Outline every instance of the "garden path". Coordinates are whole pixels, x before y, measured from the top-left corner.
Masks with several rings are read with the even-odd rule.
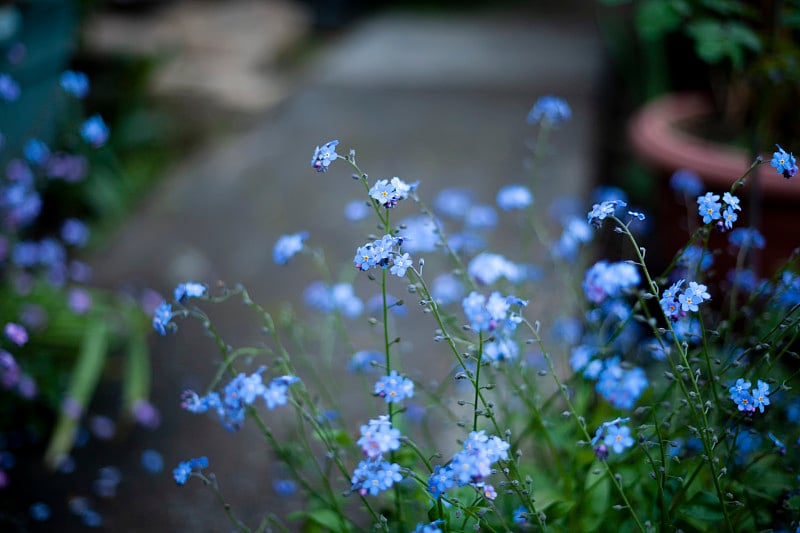
[[[384,14],[366,18],[337,36],[308,62],[288,98],[259,117],[255,127],[189,159],[167,176],[109,246],[92,261],[100,284],[115,287],[126,284],[155,288],[167,295],[175,284],[185,280],[244,282],[255,300],[274,310],[276,302],[289,300],[301,309],[300,294],[314,274],[302,258],[283,268],[273,264],[270,249],[279,235],[307,229],[313,242],[325,244],[329,259],[347,263],[368,229],[348,225],[341,213],[345,203],[363,192],[343,164],[334,165],[327,174],[315,174],[308,164],[315,145],[337,137],[342,151],[355,147],[361,164],[373,176],[399,176],[408,181],[421,180],[420,194],[429,201],[443,187],[466,186],[490,204],[500,186],[525,180],[526,143],[534,132],[524,119],[535,99],[553,93],[569,100],[574,117],[553,135],[555,155],[545,164],[535,201],[544,210],[555,198],[567,195],[585,196],[593,182],[602,60],[598,38],[589,18],[560,10],[545,13],[497,13],[430,15]],[[179,409],[179,392],[188,387],[202,390],[214,368],[212,346],[188,325],[175,336],[153,339],[153,399],[161,411],[163,424],[156,432],[136,431],[121,446],[78,460],[119,464],[124,476],[116,498],[96,503],[109,531],[228,531],[229,525],[210,492],[195,482],[177,490],[168,471],[185,458],[207,455],[235,512],[255,525],[264,510],[285,509],[293,504],[278,501],[270,481],[280,474],[252,426],[236,434],[224,432],[211,418],[192,416]],[[421,340],[402,363],[412,376],[423,377],[441,370],[424,352],[427,344]],[[236,305],[218,319],[229,337],[254,335]],[[150,447],[163,453],[167,470],[160,476],[146,475],[138,465],[140,452]],[[530,312],[552,318],[563,295],[549,293],[544,282]],[[491,240],[491,251],[513,250],[513,244],[499,234]],[[430,324],[410,316],[411,324],[426,324],[419,338],[431,339]],[[545,254],[538,252],[524,260],[541,263]],[[420,315],[416,307],[409,305],[409,315]]]

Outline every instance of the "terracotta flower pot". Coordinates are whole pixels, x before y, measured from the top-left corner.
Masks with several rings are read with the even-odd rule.
[[[667,256],[678,250],[686,241],[687,233],[679,228],[674,221],[686,220],[686,208],[690,210],[689,215],[696,214],[696,204],[680,205],[669,186],[669,178],[676,170],[687,169],[698,173],[707,190],[722,195],[749,167],[755,159],[742,150],[696,136],[680,126],[714,114],[714,108],[710,98],[698,93],[678,93],[664,96],[647,104],[633,116],[628,126],[628,137],[630,145],[637,156],[658,172],[660,197],[658,225],[663,255]],[[762,274],[769,274],[782,265],[800,243],[800,179],[795,178],[788,180],[781,176],[768,163],[772,155],[772,151],[760,155],[767,161],[751,174],[745,186],[737,190],[743,209],[734,227],[750,226],[748,211],[753,181],[759,181],[761,220],[757,227],[766,238],[767,244],[760,261]],[[724,248],[724,236],[717,236],[714,240]],[[783,147],[790,152],[792,147]],[[697,224],[701,224],[698,214]]]

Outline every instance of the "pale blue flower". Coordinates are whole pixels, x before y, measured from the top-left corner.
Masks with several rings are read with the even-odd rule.
[[[326,172],[330,164],[339,157],[334,148],[339,144],[339,140],[332,140],[321,146],[316,147],[311,160],[311,166],[318,172]]]
[[[526,119],[527,123],[533,125],[546,122],[552,125],[555,125],[570,119],[572,114],[571,108],[564,99],[552,95],[548,95],[538,99],[529,112]]]
[[[498,206],[505,211],[517,209],[523,209],[531,205],[534,198],[529,188],[522,185],[514,184],[501,188],[497,195],[496,201]]]
[[[273,259],[276,264],[283,265],[287,264],[291,258],[303,249],[304,242],[308,237],[308,232],[301,232],[294,234],[284,235],[279,238],[273,248]]]
[[[630,435],[630,428],[627,426],[612,425],[606,428],[607,433],[603,443],[612,449],[615,453],[620,454],[627,448],[631,447],[634,443],[634,439]]]
[[[83,139],[95,148],[103,146],[107,141],[109,134],[108,128],[102,118],[99,114],[95,114],[82,123],[80,132]]]
[[[709,192],[704,195],[697,197],[698,211],[703,220],[704,223],[707,224],[713,221],[721,218],[721,203],[719,203],[720,196]]]
[[[60,78],[59,83],[63,90],[79,99],[83,99],[88,94],[89,88],[89,81],[87,76],[83,72],[67,70],[68,71],[63,72]]]
[[[399,277],[404,277],[407,269],[411,267],[413,263],[408,253],[405,253],[401,255],[394,255],[392,266],[390,270],[391,273]]]

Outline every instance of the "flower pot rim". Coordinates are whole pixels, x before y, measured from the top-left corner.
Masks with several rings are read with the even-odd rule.
[[[671,93],[648,102],[633,116],[628,125],[627,134],[629,142],[636,154],[649,164],[672,172],[679,169],[687,169],[696,172],[708,187],[727,189],[748,169],[753,160],[745,151],[720,143],[701,138],[679,128],[677,124],[692,118],[714,114],[714,107],[709,95],[695,92]],[[756,170],[761,188],[765,196],[780,197],[800,197],[800,180],[783,178],[768,163],[764,163]],[[759,154],[767,161],[771,160],[771,154]]]

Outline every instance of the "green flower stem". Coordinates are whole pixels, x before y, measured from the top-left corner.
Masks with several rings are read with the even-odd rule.
[[[800,304],[793,307],[790,311],[786,313],[786,317],[773,327],[771,330],[759,338],[752,346],[745,349],[734,361],[726,363],[721,369],[721,373],[723,373],[731,368],[734,363],[738,363],[753,352],[755,346],[767,344],[770,342],[770,338],[773,334],[778,333],[782,336],[788,334],[793,331],[796,331],[797,327],[800,323],[800,316],[792,323],[784,324],[786,318],[790,316],[800,309]],[[786,326],[782,331],[781,333],[782,326]]]
[[[544,422],[541,409],[536,404],[535,400],[531,399],[528,394],[521,394],[517,397],[520,398],[531,411],[533,415],[525,428],[520,435],[516,437],[512,447],[517,449],[523,436],[529,432],[533,432],[535,428],[539,428],[539,433],[544,439],[545,443],[558,470],[560,475],[560,479],[564,482],[564,491],[565,495],[570,495],[573,489],[572,480],[572,476],[566,470],[562,461],[560,452],[556,446]],[[514,390],[521,390],[521,388],[514,378],[513,373],[507,369],[504,373],[509,380]]]
[[[466,527],[468,520],[469,522],[470,516],[465,513],[464,519],[461,524],[460,531],[466,531]],[[479,494],[468,506],[468,508],[475,508],[482,498]],[[480,518],[479,521],[480,524]]]
[[[698,409],[696,405],[703,405],[702,397],[696,377],[688,360],[685,347],[679,340],[670,320],[665,317],[667,326],[673,338],[682,363],[686,369],[686,374],[689,379],[693,395],[684,387],[680,372],[676,374],[676,379],[682,383],[681,388],[691,411],[701,426],[699,434],[711,473],[712,479],[728,530],[733,532],[733,526],[725,502],[723,490],[719,482],[719,477],[715,462],[714,449],[710,435],[712,429],[707,417],[707,409]],[[651,277],[645,263],[642,251],[628,227],[617,217],[611,217],[631,243],[645,278],[648,290],[657,300],[659,296],[658,287]],[[707,377],[713,381],[713,374]],[[673,359],[667,358],[671,364]]]
[[[381,290],[382,302],[383,324],[384,347],[385,359],[385,368],[387,377],[391,372],[391,346],[389,338],[387,291],[387,271],[384,267],[381,271]],[[393,484],[393,490],[397,520],[400,527],[400,531],[404,531],[405,527],[403,517],[403,510],[402,499],[399,484]],[[395,411],[393,402],[388,402],[387,407],[389,422],[393,425]],[[396,458],[395,450],[390,451],[390,459],[393,464]],[[388,224],[389,215],[387,209],[386,218],[386,223]]]
[[[684,206],[686,207],[687,227],[690,231],[690,235],[696,232],[698,228],[697,220],[697,216],[691,212],[690,206],[696,205],[696,198],[688,196],[684,191],[683,198]]]
[[[339,519],[340,524],[344,530],[349,529],[349,524],[340,505],[336,494],[331,485],[330,476],[325,473],[314,455],[310,453],[308,459],[313,464],[318,476],[323,482],[324,489],[327,493],[329,499],[332,503],[332,509]],[[312,418],[297,404],[295,410],[297,421],[297,426],[302,429],[296,431],[302,442],[303,447],[310,452],[313,449],[304,430],[306,426],[303,422]],[[324,431],[318,431],[319,425],[314,426],[314,432],[324,443],[326,448],[337,458],[336,449],[331,446],[327,439]],[[344,469],[344,475],[348,472]]]
[[[786,341],[783,345],[781,349],[773,359],[772,363],[773,367],[789,350],[794,344],[800,335],[800,330],[797,329],[798,321],[795,321],[793,334],[792,332],[791,337],[787,343]],[[764,358],[756,364],[758,365],[765,364],[768,359]]]
[[[431,296],[428,287],[420,273],[413,267],[409,270],[415,274],[415,282],[421,292],[423,299],[427,301],[432,314],[448,345],[464,372],[468,372],[468,368],[464,359],[458,349],[452,336],[447,333],[447,329],[437,303]],[[546,527],[535,507],[531,493],[525,494],[519,487],[519,472],[516,464],[512,461],[508,461],[509,472],[506,476],[514,490],[520,497],[530,514],[535,517],[541,530],[545,531]],[[493,409],[489,407],[479,387],[475,387],[476,391],[476,397],[483,408],[485,414],[491,423],[495,431],[499,435],[503,434],[495,417]],[[512,482],[515,476],[517,483]]]
[[[333,285],[333,277],[328,266],[324,253],[321,249],[309,249],[304,247],[312,257],[312,260],[323,279],[329,285]],[[336,330],[347,345],[350,352],[356,351],[353,343],[350,337],[348,329],[345,324],[343,316],[340,310],[334,309],[330,314],[334,317]],[[330,367],[332,363],[332,347],[327,354],[326,361]],[[330,346],[333,347],[333,342],[329,342]]]
[[[469,277],[467,269],[460,257],[452,248],[450,245],[445,232],[438,218],[432,215],[430,210],[418,197],[414,196],[415,203],[419,205],[422,214],[428,217],[428,220],[433,224],[434,228],[435,234],[439,236],[439,243],[442,247],[444,252],[448,256],[455,266],[454,273],[458,274],[465,286],[471,290],[476,290],[477,288],[474,281]]]
[[[419,448],[414,441],[406,437],[403,437],[403,443],[405,444],[421,459],[429,473],[432,473],[434,470],[428,457],[425,456]]]
[[[531,189],[536,190],[539,179],[539,171],[548,145],[549,135],[553,125],[547,119],[540,121],[539,131],[534,142],[533,150],[533,158],[530,168],[530,179]],[[528,223],[537,239],[543,244],[547,244],[547,238],[545,234],[544,229],[533,215],[533,206],[531,205],[525,211],[525,216]],[[527,232],[523,232],[521,238],[522,242],[520,248],[524,250],[529,248],[532,240],[530,236]]]
[[[314,362],[308,361],[307,357],[303,366],[307,371],[308,378],[303,378],[310,382],[313,380],[314,387],[319,398],[324,400],[328,406],[340,412],[340,419],[342,426],[347,426],[344,415],[341,411],[337,395],[330,390],[328,384],[329,380],[326,380],[324,375],[314,366]],[[292,340],[298,348],[299,352],[304,354],[315,353],[311,350],[305,349],[302,337],[302,331],[297,332],[291,323],[288,330]],[[327,362],[327,368],[331,369],[331,364]]]
[[[224,375],[231,372],[231,368],[237,359],[242,356],[249,357],[261,355],[268,355],[272,353],[267,347],[260,348],[252,347],[243,347],[231,351],[224,359],[218,369],[211,381],[206,392],[207,393],[214,389],[221,380]]]
[[[418,285],[422,291],[423,298],[427,301],[432,314],[448,345],[458,362],[463,371],[469,374],[471,374],[464,358],[459,351],[451,335],[447,334],[447,329],[437,304],[430,294],[430,292],[420,273],[412,267],[410,270],[414,272]],[[476,396],[488,416],[493,411],[489,407],[479,387],[476,387]],[[493,422],[494,428],[497,434],[502,434],[502,432],[494,419],[493,415],[487,417]],[[474,378],[470,381],[474,384]]]
[[[270,513],[263,518],[262,522],[259,526],[255,533],[263,533],[267,531],[269,526],[273,526],[277,528],[285,533],[292,533],[292,531],[281,522],[274,514]]]
[[[738,299],[738,283],[733,282],[729,297],[729,306],[728,317],[732,322],[737,314],[737,307],[736,303]],[[747,248],[743,246],[738,250],[734,274],[734,280],[737,278],[744,268],[744,264],[747,253]],[[729,333],[733,330],[729,328]],[[728,337],[726,336],[726,342]]]
[[[714,375],[709,351],[707,331],[703,320],[702,313],[697,314],[700,324],[700,329],[702,333],[702,340],[703,354],[706,364],[708,375],[708,380],[711,385],[711,392],[712,398],[717,409],[721,408],[715,375]]]
[[[368,195],[369,196],[370,187],[368,181],[368,175],[360,169],[354,158],[339,156],[339,159],[343,159],[347,162],[354,168]],[[386,211],[386,215],[384,218],[384,214],[381,210],[379,202],[371,198],[370,197],[370,202],[379,219],[384,227],[385,231],[389,232],[388,210]]]
[[[669,272],[673,269],[677,262],[684,252],[694,241],[701,232],[705,232],[705,244],[702,249],[707,251],[707,244],[709,236],[708,225],[704,225],[698,227],[693,233],[689,240],[673,258],[671,262],[667,267],[664,272]],[[747,179],[752,172],[760,165],[764,163],[763,159],[759,155],[753,162],[743,175],[732,184],[729,191],[732,194],[740,187],[746,184]],[[687,217],[690,211],[689,204],[687,202]],[[691,218],[689,227],[694,225]]]
[[[292,458],[292,454],[279,443],[272,432],[252,406],[248,406],[248,414],[256,423],[265,439],[289,470],[293,478],[299,483],[306,493],[319,501],[324,508],[334,509],[341,521],[346,521],[337,498],[329,484],[329,480],[325,479],[330,500],[324,497],[316,488],[311,486],[296,467]],[[361,501],[373,519],[377,523],[379,517],[366,498],[360,496]],[[349,479],[349,473],[344,467],[338,455],[334,453],[334,458],[338,467],[345,477]],[[320,432],[314,432],[324,441],[324,435]],[[346,530],[352,529],[348,522]],[[303,417],[307,422],[310,417]]]
[[[576,422],[587,442],[591,442],[592,438],[589,434],[586,428],[585,423],[577,412],[556,372],[556,370],[551,358],[545,347],[543,342],[538,332],[538,328],[533,326],[527,319],[522,318],[522,322],[530,330],[544,357],[549,370],[562,397],[567,407],[569,412]],[[607,474],[623,500],[625,505],[634,521],[640,531],[645,532],[646,530],[627,497],[620,482],[616,477],[608,462],[602,461]]]
[[[681,485],[673,496],[669,508],[669,514],[672,515],[676,508],[683,498],[687,491],[694,481],[697,476],[703,468],[703,461],[700,461],[692,472],[689,477],[685,479],[683,484]]]
[[[442,392],[451,384],[443,380],[434,390],[429,390],[421,386],[420,387],[426,394],[431,401],[444,412],[447,417],[451,422],[456,423],[459,421],[458,416],[444,400]],[[448,376],[453,377],[458,371],[454,369],[449,372]]]
[[[476,358],[477,362],[474,380],[472,383],[475,391],[473,406],[473,431],[477,431],[479,413],[478,406],[480,387],[480,375],[482,363],[483,345],[483,332],[479,332],[478,351]]]
[[[474,519],[479,524],[481,524],[481,531],[497,531],[490,525],[482,521],[481,517],[472,509],[475,505],[464,506],[459,500],[442,495],[434,500],[438,510],[439,519],[445,520],[444,515],[445,515],[443,502],[447,503],[453,507],[464,513],[466,521],[470,518]],[[428,482],[426,479],[420,477],[416,472],[409,470],[407,473],[409,478],[415,481],[427,494]],[[463,526],[457,531],[465,531]],[[476,498],[476,502],[480,500],[480,498]],[[447,531],[447,525],[444,530]]]
[[[661,511],[660,522],[661,520],[661,531],[667,531],[669,526],[669,513],[667,507],[664,489],[664,483],[668,476],[668,466],[667,457],[665,451],[664,440],[655,410],[651,410],[655,430],[659,445],[660,459],[663,472],[659,471],[649,454],[646,448],[643,446],[653,466],[653,470],[657,480],[658,486],[658,501]]]
[[[233,514],[230,504],[226,502],[219,488],[216,476],[207,476],[199,472],[193,472],[192,475],[199,477],[206,486],[210,487],[216,498],[222,506],[231,524],[239,531],[245,533],[249,533],[252,531],[246,525]]]
[[[391,346],[389,337],[388,324],[387,288],[387,273],[386,269],[381,269],[381,288],[382,304],[383,332],[385,363],[385,369],[387,377],[391,372]],[[392,405],[391,401],[388,405],[389,409],[390,423],[392,420]]]
[[[658,505],[661,511],[661,515],[660,519],[662,523],[662,532],[664,530],[666,518],[664,514],[666,510],[665,506],[663,481],[665,476],[661,473],[660,473],[656,462],[647,447],[646,443],[640,443],[639,446],[646,457],[652,469],[652,476],[657,485],[657,495]],[[663,445],[658,447],[663,449]]]
[[[539,176],[539,170],[545,154],[552,125],[548,120],[542,120],[540,123],[540,129],[535,141],[534,151],[534,157],[530,171],[532,184],[535,186]]]
[[[270,314],[250,298],[249,294],[243,286],[239,285],[236,289],[242,300],[243,304],[251,308],[260,315],[266,329],[279,349],[281,356],[279,360],[287,373],[295,375],[290,356],[286,350],[278,334],[273,320]],[[304,404],[314,409],[314,413],[308,413],[302,418],[309,424],[331,454],[339,470],[345,478],[349,478],[350,474],[337,451],[337,447],[329,440],[326,432],[319,424],[317,420],[319,413],[304,386],[299,387]],[[249,406],[248,414],[255,419],[262,433],[275,451],[282,449],[266,425],[253,408]],[[292,465],[288,455],[285,451],[282,457],[284,461],[290,468],[295,479],[310,493],[320,497],[302,478],[299,473]],[[368,511],[375,522],[379,522],[379,515],[374,510],[366,498],[360,496],[362,503]],[[339,507],[337,499],[333,496],[333,502],[326,502],[327,506],[336,509],[341,520],[345,520],[344,516]],[[294,405],[299,409],[299,404]]]
[[[228,371],[230,375],[235,377],[236,371],[229,360],[230,350],[206,315],[198,309],[193,309],[191,314],[200,319],[204,327],[210,334],[223,354],[225,360],[223,365]],[[335,495],[331,487],[329,478],[323,475],[322,478],[331,500],[322,499],[328,507],[335,510],[343,526],[348,530],[349,527]],[[247,406],[247,412],[250,417],[256,420],[258,425],[265,437],[276,452],[281,448],[269,429],[252,406]],[[262,316],[268,317],[268,329],[273,335],[279,345],[283,349],[271,318],[263,309],[252,301],[244,288],[240,286],[240,290],[243,300],[247,303],[262,311]],[[298,471],[293,468],[288,460],[288,454],[283,453],[284,461],[291,469],[295,478],[311,493],[316,493],[308,484],[304,483]],[[289,357],[287,352],[281,360],[286,368],[292,373],[288,363]],[[321,431],[316,431],[319,437],[325,442],[328,449],[335,452],[325,440],[325,434]],[[307,450],[311,451],[311,446],[305,438],[304,433],[300,432]],[[340,469],[345,476],[350,475],[339,459]],[[314,459],[313,463],[319,468],[318,462]],[[307,417],[306,420],[314,421],[313,417]],[[310,401],[308,405],[313,405]]]

